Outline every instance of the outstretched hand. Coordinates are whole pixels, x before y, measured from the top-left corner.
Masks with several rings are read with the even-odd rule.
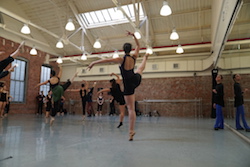
[[[127,35],[130,36],[128,35],[134,36],[134,33],[133,33],[129,31],[127,31]]]

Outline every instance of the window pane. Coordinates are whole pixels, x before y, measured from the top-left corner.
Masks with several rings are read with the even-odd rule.
[[[96,16],[95,12],[90,12],[90,15],[94,22],[94,23],[98,23],[99,22]]]
[[[26,66],[26,62],[22,60],[14,60],[15,61],[11,65],[18,64],[18,68],[17,66],[13,73],[11,73],[10,90],[10,94],[13,98],[13,102],[24,102],[25,96],[25,84]]]
[[[106,21],[111,21],[111,18],[109,12],[108,14],[108,10],[103,10],[102,13],[103,14]]]
[[[50,67],[42,66],[41,69],[41,75],[40,82],[44,82],[50,79],[50,75],[51,69]],[[43,92],[45,96],[47,95],[49,90],[50,90],[50,88],[49,84],[44,85],[40,86],[40,91],[44,91]]]
[[[95,12],[99,21],[100,22],[104,22],[105,21],[101,12],[102,11],[97,11]]]
[[[88,22],[88,24],[93,24],[94,22],[89,13],[85,13],[84,16],[85,14],[86,19]]]

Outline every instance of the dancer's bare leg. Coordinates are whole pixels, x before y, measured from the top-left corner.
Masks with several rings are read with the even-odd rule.
[[[125,105],[119,105],[119,109],[120,113],[119,117],[120,119],[119,118],[120,122],[120,123],[117,128],[120,128],[123,124],[124,117],[125,111]]]
[[[138,68],[136,72],[137,73],[141,74],[141,76],[146,66],[146,62],[148,58],[148,55],[150,54],[145,54],[143,58],[142,62]]]
[[[135,132],[134,130],[136,118],[135,107],[135,96],[134,94],[132,95],[128,95],[124,96],[127,106],[129,114],[129,140],[132,141],[133,139],[134,134],[135,136]]]
[[[76,72],[72,78],[71,77],[70,81],[72,84],[75,78],[76,77],[77,77],[78,72]]]
[[[20,52],[21,47],[23,46],[25,42],[23,41],[19,46],[15,52],[13,52],[10,56],[14,58],[15,59],[18,55]]]

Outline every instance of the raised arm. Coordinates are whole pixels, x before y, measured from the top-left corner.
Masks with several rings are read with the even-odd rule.
[[[49,81],[49,80],[46,81],[38,84],[34,87],[36,88],[42,85],[44,85],[50,82]]]
[[[118,84],[122,83],[121,82],[119,75],[115,74],[116,73],[111,73],[110,76],[114,76],[113,75],[117,77],[116,82]]]
[[[97,64],[108,63],[112,63],[110,62],[116,63],[120,63],[121,64],[123,60],[123,58],[117,57],[119,58],[106,59],[98,60],[91,63],[87,68],[87,70],[91,70],[92,67]]]
[[[61,78],[62,74],[62,65],[60,64],[58,64],[59,69],[58,78]]]
[[[135,37],[134,33],[132,33],[128,31],[127,30],[127,34],[133,37],[135,41],[136,45],[135,49],[135,53],[134,53],[133,57],[137,58],[139,54],[140,46],[138,39]]]
[[[110,92],[110,88],[103,88],[105,89],[101,89],[101,90],[97,92],[97,94],[105,92]]]
[[[86,80],[82,80],[82,83],[83,81],[85,85],[85,89],[88,90],[89,86],[89,84]]]

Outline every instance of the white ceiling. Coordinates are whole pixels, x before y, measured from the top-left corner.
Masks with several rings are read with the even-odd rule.
[[[115,25],[91,29],[86,29],[80,26],[77,14],[107,8],[116,7],[115,0],[17,0],[1,0],[0,5],[1,17],[2,15],[0,32],[3,37],[8,37],[15,41],[27,40],[27,45],[31,46],[35,45],[38,50],[44,51],[56,56],[65,56],[65,64],[69,63],[86,64],[90,61],[102,57],[112,56],[113,50],[122,50],[122,43],[134,41],[125,34],[127,30],[134,32],[134,28],[132,24],[128,23],[119,25]],[[129,4],[138,2],[142,3],[144,11],[147,16],[149,23],[149,35],[146,39],[147,29],[145,22],[140,29],[144,37],[140,41],[142,55],[149,43],[154,49],[154,56],[163,56],[170,55],[177,58],[187,55],[202,56],[207,56],[211,55],[213,36],[216,32],[221,23],[213,23],[213,6],[218,4],[218,0],[167,0],[172,10],[172,15],[164,17],[158,14],[164,0],[117,0],[122,5]],[[225,50],[234,50],[239,48],[239,43],[241,49],[245,49],[249,48],[250,30],[250,0],[244,0],[228,38],[232,43],[225,46]],[[78,31],[72,32],[66,31],[64,28],[69,18],[73,18],[73,21]],[[23,23],[27,23],[31,29],[31,34],[25,35],[19,33]],[[176,42],[169,39],[170,34],[174,26],[180,37]],[[175,49],[178,44],[184,45],[185,55],[180,55],[175,53]],[[102,49],[95,49],[92,47],[96,38],[100,38],[102,45]],[[88,55],[88,61],[79,60],[79,56],[83,53],[82,48],[92,55]],[[59,49],[54,47],[59,39],[62,39],[64,43],[64,49]],[[225,0],[223,9],[228,9],[227,4]],[[221,15],[228,14],[226,10],[220,12]],[[213,24],[217,24],[217,29],[212,30]],[[134,23],[137,27],[139,22]]]

